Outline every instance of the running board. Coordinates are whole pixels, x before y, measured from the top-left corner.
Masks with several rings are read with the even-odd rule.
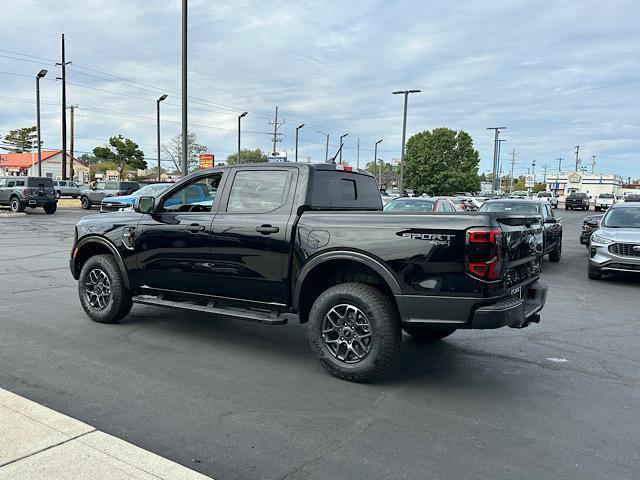
[[[287,323],[288,319],[276,310],[268,311],[264,310],[244,309],[232,307],[219,307],[215,306],[217,302],[213,299],[206,300],[192,299],[184,299],[176,300],[164,298],[164,294],[152,295],[143,294],[134,296],[132,299],[134,303],[185,310],[198,311],[217,315],[230,316],[243,320],[248,321],[272,325],[282,325]]]

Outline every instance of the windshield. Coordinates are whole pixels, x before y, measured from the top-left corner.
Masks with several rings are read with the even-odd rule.
[[[614,197],[614,195],[612,194],[601,194],[600,193],[599,198],[608,199],[613,199]]]
[[[550,197],[552,196],[551,193],[547,192],[540,192],[539,194],[538,192],[538,197],[541,198],[546,197]]]
[[[533,203],[513,201],[511,202],[489,202],[485,203],[479,208],[478,212],[494,212],[517,213],[531,213],[535,214],[539,213],[539,206]]]
[[[584,193],[571,193],[568,198],[585,198],[586,196],[586,194]]]
[[[53,187],[53,181],[51,178],[47,177],[29,177],[27,181],[27,186],[32,187]]]
[[[604,216],[602,223],[605,227],[614,228],[640,228],[640,206],[636,207],[615,208],[615,206]]]
[[[390,202],[384,207],[384,211],[391,211],[422,212],[429,212],[433,211],[434,201],[428,200],[408,200],[401,199],[397,200],[394,200]]]
[[[524,191],[515,191],[511,194],[514,196],[527,196],[528,194],[528,192]]]
[[[151,184],[143,187],[136,191],[133,195],[138,196],[156,196],[163,192],[171,186],[171,184]]]

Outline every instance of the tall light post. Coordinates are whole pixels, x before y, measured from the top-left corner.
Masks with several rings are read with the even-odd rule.
[[[246,111],[244,112],[238,116],[238,123],[237,146],[237,150],[238,156],[237,163],[240,164],[241,162],[241,119],[247,115],[249,113]]]
[[[298,162],[298,146],[299,134],[299,130],[305,126],[305,124],[302,124],[297,127],[296,126],[295,145],[295,162]]]
[[[493,193],[497,193],[496,183],[497,177],[498,157],[499,139],[499,135],[500,131],[506,129],[506,127],[487,127],[487,130],[494,130],[494,145],[493,160],[492,187]]]
[[[382,139],[381,139],[376,142],[375,141],[374,152],[374,166],[378,162],[377,151],[379,142],[380,143],[384,140]],[[381,188],[381,174],[382,166],[380,165],[379,184],[379,188]]]
[[[161,180],[161,152],[160,129],[160,102],[164,101],[167,98],[168,94],[164,94],[157,99],[157,166],[158,170],[157,175],[157,181],[160,182]]]
[[[500,172],[502,171],[501,158],[501,143],[507,141],[504,139],[499,139],[498,142],[498,148],[497,159],[498,167],[497,165],[498,179],[498,184],[500,190],[502,187],[501,183]]]
[[[329,143],[329,135],[319,131],[315,132],[322,135],[323,135],[326,137],[325,156],[325,163],[328,163],[328,159]]]
[[[47,69],[42,69],[36,76],[36,99],[37,121],[37,141],[38,163],[38,176],[42,176],[42,171],[41,162],[42,158],[41,151],[41,132],[40,109],[40,79],[44,77],[47,73]]]
[[[340,136],[340,143],[339,164],[342,164],[342,160],[343,140],[344,137],[348,136],[348,133],[346,133]]]
[[[182,133],[181,131],[182,149],[182,173],[185,177],[188,173],[188,137],[187,114],[187,15],[188,11],[187,0],[182,0],[182,51],[181,74],[181,94],[182,98],[181,113]]]
[[[407,90],[403,91],[395,91],[391,93],[395,95],[398,94],[404,94],[404,109],[403,122],[402,145],[400,165],[400,171],[399,188],[401,197],[403,193],[404,169],[405,146],[406,140],[406,127],[407,119],[408,99],[408,95],[412,93],[420,93],[422,90]]]

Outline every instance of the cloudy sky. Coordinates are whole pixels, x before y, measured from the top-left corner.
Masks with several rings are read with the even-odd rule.
[[[524,173],[535,159],[537,174],[546,162],[550,171],[557,171],[559,156],[572,166],[577,144],[583,164],[591,168],[591,156],[596,154],[596,171],[640,178],[640,4],[636,1],[433,1],[291,1],[190,1],[189,6],[189,123],[201,142],[221,160],[236,149],[237,115],[246,110],[251,113],[243,120],[243,147],[271,150],[269,130],[275,104],[286,121],[279,149],[293,152],[296,125],[307,124],[300,132],[300,158],[318,161],[324,160],[324,133],[330,133],[330,151],[336,152],[339,134],[348,132],[344,158],[354,165],[359,137],[361,165],[373,159],[373,143],[383,137],[378,156],[388,161],[401,155],[402,97],[390,94],[397,89],[422,89],[410,98],[408,134],[441,126],[469,131],[481,156],[481,171],[491,168],[493,136],[485,127],[504,126],[503,162],[510,163],[512,149],[517,151],[515,173]],[[155,100],[164,91],[170,96],[162,105],[162,134],[165,139],[180,132],[180,1],[83,0],[49,2],[23,0],[3,3],[0,21],[0,135],[15,127],[35,125],[34,76],[43,67],[50,71],[41,85],[44,147],[60,148],[60,68],[53,65],[60,57],[60,32],[67,38],[68,104],[76,104],[76,151],[89,151],[120,133],[138,142],[148,157],[155,158]]]

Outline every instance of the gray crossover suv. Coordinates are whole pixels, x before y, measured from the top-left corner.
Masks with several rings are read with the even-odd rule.
[[[53,214],[57,209],[57,202],[52,179],[47,177],[6,176],[8,177],[0,177],[0,205],[10,206],[12,212],[23,212],[27,207],[32,208],[43,207],[46,214]]]
[[[588,276],[592,279],[600,279],[604,273],[613,272],[629,272],[640,273],[640,203],[617,203],[608,209],[601,221],[598,229],[592,233],[589,244]]]
[[[86,189],[81,192],[81,206],[85,209],[90,209],[93,204],[99,205],[105,197],[114,197],[126,195],[129,195],[140,188],[139,183],[134,181],[98,181],[94,187],[90,189]]]

